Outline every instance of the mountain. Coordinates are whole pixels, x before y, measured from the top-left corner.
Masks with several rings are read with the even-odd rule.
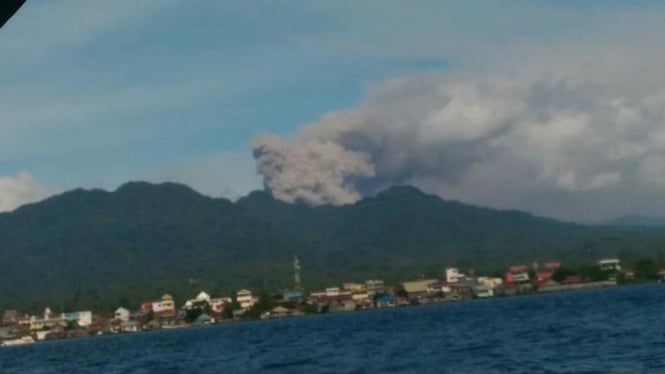
[[[290,287],[292,278],[291,264],[294,253],[300,255],[305,285],[316,287],[343,281],[381,277],[388,280],[440,275],[443,266],[457,266],[490,272],[501,271],[510,263],[554,260],[573,261],[592,261],[604,256],[634,256],[657,253],[665,242],[665,231],[602,226],[586,226],[537,217],[523,212],[482,208],[442,199],[407,186],[394,187],[351,205],[314,207],[277,201],[268,192],[256,191],[235,202],[203,196],[186,186],[172,183],[154,184],[132,181],[113,192],[77,189],[0,215],[0,306],[21,306],[40,310],[47,304],[54,308],[92,307],[98,310],[107,310],[122,305],[131,306],[143,299],[169,292],[180,300],[204,288],[213,293],[227,293],[240,287],[263,288]]]
[[[607,225],[624,226],[633,226],[656,227],[665,227],[665,217],[644,216],[638,215],[627,215],[613,219],[606,222]]]

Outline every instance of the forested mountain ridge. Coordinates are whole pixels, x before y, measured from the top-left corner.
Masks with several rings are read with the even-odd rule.
[[[169,292],[182,299],[203,288],[213,293],[226,293],[241,287],[276,289],[290,286],[292,282],[291,262],[294,253],[301,257],[305,286],[318,287],[326,284],[377,277],[393,280],[423,276],[438,276],[445,265],[491,272],[501,270],[509,263],[556,260],[575,262],[592,261],[605,256],[631,256],[654,255],[665,246],[665,231],[656,229],[635,229],[607,226],[586,226],[537,217],[523,212],[481,208],[425,194],[411,186],[395,187],[351,205],[314,207],[277,201],[267,192],[255,191],[235,202],[204,196],[186,186],[172,183],[156,184],[130,182],[113,192],[77,189],[0,215],[0,307],[18,304],[39,308],[47,303],[55,307],[88,307],[102,309],[119,304],[133,305],[138,300]]]

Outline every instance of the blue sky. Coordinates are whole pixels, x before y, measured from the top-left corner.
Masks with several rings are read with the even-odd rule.
[[[316,3],[177,1],[49,1],[31,0],[2,31],[0,42],[0,96],[3,102],[3,139],[0,152],[0,175],[12,175],[25,170],[52,188],[64,189],[79,186],[112,188],[130,179],[154,180],[176,175],[178,167],[193,168],[204,160],[229,158],[232,165],[221,165],[220,176],[208,185],[197,186],[210,194],[227,192],[244,193],[249,188],[260,188],[260,179],[255,177],[248,145],[254,135],[261,131],[286,133],[330,110],[349,106],[360,98],[366,82],[421,68],[422,62],[353,53],[316,43],[317,36],[327,37],[341,26],[340,14],[329,13]],[[243,180],[214,187],[226,178]],[[235,170],[240,159],[245,170]],[[426,61],[426,66],[439,64]]]
[[[262,186],[251,155],[250,144],[259,133],[272,133],[288,137],[329,112],[354,107],[363,101],[369,91],[390,79],[429,72],[477,75],[501,65],[511,66],[516,55],[526,59],[542,54],[525,52],[533,48],[625,44],[661,36],[662,6],[656,2],[570,1],[545,2],[521,1],[504,2],[428,1],[300,1],[118,0],[30,0],[0,32],[0,181],[10,182],[28,174],[38,192],[4,196],[6,204],[16,205],[46,194],[81,186],[112,189],[129,180],[172,181],[187,183],[202,192],[216,196],[237,196]],[[642,19],[638,28],[630,25]]]

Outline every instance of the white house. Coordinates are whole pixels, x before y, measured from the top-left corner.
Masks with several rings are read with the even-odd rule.
[[[446,283],[456,283],[459,281],[460,275],[459,270],[456,268],[448,268],[445,270],[446,276]]]
[[[211,298],[210,295],[203,291],[201,291],[196,297],[196,301],[201,302],[209,302]]]
[[[165,314],[170,314],[175,312],[175,304],[173,299],[171,295],[167,294],[162,296],[161,300],[152,302],[152,311],[156,314],[164,315]]]
[[[385,291],[385,285],[383,280],[373,279],[375,280],[369,280],[365,281],[366,290],[371,297],[377,293],[381,293]]]
[[[242,290],[237,291],[236,296],[237,301],[243,309],[250,308],[254,305],[255,300],[250,290],[245,289],[240,289]]]
[[[212,310],[216,313],[220,313],[224,310],[225,306],[231,303],[232,299],[228,297],[220,297],[218,298],[210,298],[208,302]]]
[[[116,320],[123,321],[128,321],[130,318],[130,312],[127,308],[119,307],[114,313],[114,317]]]
[[[74,313],[78,314],[77,315],[78,319],[77,323],[81,326],[86,327],[91,325],[92,323],[93,315],[91,311],[79,311]]]
[[[619,271],[621,270],[620,261],[621,260],[613,258],[611,259],[603,259],[597,262],[599,266],[602,270],[607,271]]]

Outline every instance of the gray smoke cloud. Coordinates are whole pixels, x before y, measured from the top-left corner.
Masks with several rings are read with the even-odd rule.
[[[265,185],[273,194],[278,199],[289,202],[301,201],[311,204],[344,204],[356,202],[362,196],[355,185],[354,180],[363,178],[367,179],[375,176],[375,171],[369,155],[365,152],[346,149],[343,145],[335,141],[314,139],[308,140],[295,144],[274,135],[261,135],[254,142],[254,155],[257,161],[258,167],[265,179]]]
[[[305,126],[291,139],[270,135],[261,135],[253,143],[254,155],[265,185],[277,198],[286,201],[302,201],[312,204],[347,204],[392,185],[411,184],[442,196],[497,207],[524,209],[561,218],[590,219],[634,212],[664,213],[665,181],[665,87],[661,78],[643,79],[646,73],[633,71],[633,65],[603,70],[593,66],[544,73],[463,75],[431,73],[390,80],[374,87],[355,108],[326,114],[317,121]]]

